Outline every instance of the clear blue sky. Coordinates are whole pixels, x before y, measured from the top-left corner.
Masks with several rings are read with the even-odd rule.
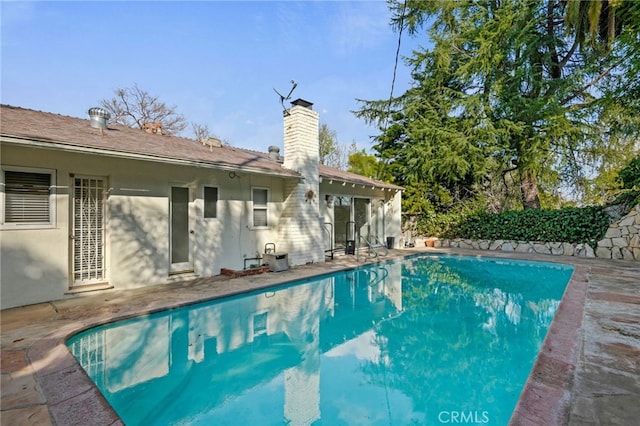
[[[190,2],[142,1],[1,2],[2,35],[1,80],[1,103],[84,118],[88,109],[99,104],[101,99],[111,98],[115,89],[137,86],[176,108],[188,121],[208,126],[210,132],[237,147],[266,151],[269,145],[282,146],[282,110],[275,89],[286,95],[293,79],[299,84],[291,97],[312,101],[321,121],[337,132],[339,142],[347,146],[353,141],[368,151],[375,130],[349,112],[358,108],[356,98],[373,100],[389,98],[398,36],[389,26],[390,13],[384,0],[368,1],[203,1]],[[402,93],[409,85],[409,69],[400,61],[394,94]],[[418,42],[404,35],[400,54],[409,55]],[[184,136],[192,137],[190,128]]]

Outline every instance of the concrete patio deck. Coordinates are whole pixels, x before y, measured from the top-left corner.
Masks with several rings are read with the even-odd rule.
[[[416,248],[409,250],[393,250],[384,260],[423,252],[547,261],[575,265],[575,270],[511,420],[513,425],[621,425],[636,424],[640,418],[640,262],[618,261],[488,251]],[[331,262],[294,268],[287,271],[239,278],[215,277],[181,282],[134,290],[110,290],[65,300],[0,311],[1,376],[0,425],[114,425],[123,424],[64,345],[66,337],[91,326],[164,309],[253,290],[363,265],[352,256],[342,256]]]

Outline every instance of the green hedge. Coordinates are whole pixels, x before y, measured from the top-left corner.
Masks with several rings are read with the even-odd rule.
[[[413,231],[417,235],[437,237],[445,237],[453,227],[455,227],[469,215],[469,213],[465,214],[459,213],[432,213],[430,214],[426,214],[422,216],[417,220],[416,227]]]
[[[452,239],[457,238],[492,240],[540,241],[551,242],[588,243],[594,247],[597,241],[603,238],[610,223],[610,219],[601,206],[580,208],[570,207],[558,210],[537,210],[531,209],[519,211],[512,211],[496,214],[483,212],[439,214],[422,216],[417,222],[415,231],[416,235],[433,236]]]
[[[443,237],[448,238],[469,238],[467,239],[534,241],[555,242],[588,243],[593,246],[599,240],[603,238],[609,226],[609,218],[602,207],[595,207],[575,208],[571,207],[558,210],[538,210],[530,209],[519,211],[511,211],[499,214],[482,213],[466,216],[443,232]]]

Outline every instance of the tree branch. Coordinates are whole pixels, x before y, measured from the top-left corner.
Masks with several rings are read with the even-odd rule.
[[[604,70],[595,78],[578,90],[571,95],[567,97],[561,101],[561,105],[565,105],[582,94],[586,92],[589,88],[597,83],[602,79],[608,75],[612,70],[624,62],[628,57],[623,57]]]

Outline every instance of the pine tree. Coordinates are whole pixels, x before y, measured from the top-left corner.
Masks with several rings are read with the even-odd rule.
[[[540,208],[540,188],[557,190],[564,177],[574,175],[574,183],[578,182],[589,153],[608,149],[604,141],[620,131],[638,135],[638,110],[629,105],[618,111],[629,125],[624,129],[600,125],[608,120],[613,107],[620,107],[620,98],[634,89],[624,78],[639,61],[628,44],[637,42],[637,30],[628,43],[586,44],[583,25],[577,29],[567,18],[567,2],[556,0],[511,0],[478,2],[470,1],[411,1],[389,3],[394,14],[393,25],[415,35],[425,26],[429,26],[428,35],[433,47],[415,51],[407,61],[412,70],[413,87],[392,101],[362,101],[358,116],[380,125],[381,133],[374,148],[387,164],[397,183],[414,187],[434,205],[446,208],[448,203],[474,197],[485,188],[500,180],[507,183],[507,175],[519,183],[521,203],[524,208]],[[622,37],[624,32],[621,26],[617,33]]]

